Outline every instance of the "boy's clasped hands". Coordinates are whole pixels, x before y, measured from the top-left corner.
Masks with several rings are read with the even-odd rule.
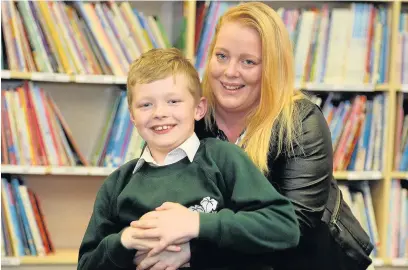
[[[174,265],[185,265],[188,261],[190,257],[189,241],[198,236],[199,230],[199,213],[192,211],[181,205],[176,203],[166,202],[156,209],[156,211],[149,212],[144,215],[138,220],[131,222],[130,226],[123,231],[121,238],[122,245],[128,249],[136,249],[137,251],[135,258],[135,262],[137,266],[137,270],[151,269],[152,270],[159,269],[174,270],[178,268]]]

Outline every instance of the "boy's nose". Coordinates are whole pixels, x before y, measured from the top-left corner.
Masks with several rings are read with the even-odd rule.
[[[164,106],[157,106],[154,112],[154,117],[157,118],[163,118],[168,117],[168,109]]]

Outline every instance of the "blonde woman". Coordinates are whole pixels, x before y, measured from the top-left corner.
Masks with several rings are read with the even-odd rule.
[[[299,244],[296,248],[280,251],[271,250],[269,254],[252,254],[250,249],[246,254],[238,253],[233,250],[220,249],[202,241],[191,241],[188,249],[170,256],[156,257],[139,256],[138,260],[142,262],[140,269],[146,269],[154,264],[154,269],[175,269],[181,265],[176,258],[186,253],[190,256],[190,265],[201,269],[220,267],[228,269],[258,269],[251,263],[262,262],[274,269],[366,269],[371,262],[368,256],[373,247],[365,233],[342,198],[332,173],[333,156],[330,132],[321,111],[300,92],[294,89],[294,73],[292,47],[285,25],[275,11],[267,5],[256,1],[239,5],[228,10],[220,19],[216,28],[214,39],[209,47],[207,64],[203,79],[203,90],[209,106],[209,111],[204,120],[197,123],[195,131],[200,138],[215,137],[241,146],[255,164],[267,177],[280,193],[290,199],[295,208],[302,236]]]

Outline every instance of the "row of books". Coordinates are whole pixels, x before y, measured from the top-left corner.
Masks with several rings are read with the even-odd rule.
[[[390,258],[408,258],[408,182],[405,180],[400,180],[394,179],[391,184],[390,198],[387,219],[389,222],[387,230],[387,234],[386,239],[387,239],[386,248],[386,256]]]
[[[326,83],[334,84],[339,83],[351,84],[362,83],[388,83],[388,71],[390,39],[391,10],[379,5],[360,3],[352,3],[349,8],[330,8],[326,4],[320,9],[316,8],[310,9],[291,9],[279,8],[277,11],[286,26],[293,44],[295,59],[295,67],[296,81],[301,82]],[[220,2],[207,1],[198,4],[195,42],[196,48],[196,68],[202,76],[207,57],[208,47],[213,37],[216,23],[218,19],[233,4]]]
[[[337,93],[331,92],[322,105],[323,99],[320,97],[313,96],[312,100],[320,106],[322,106],[322,110],[330,129],[332,142],[334,153],[334,170],[367,171],[382,171],[385,157],[383,152],[385,140],[386,113],[387,103],[387,96],[383,94],[371,95],[373,96],[358,95],[345,100],[343,96]]]
[[[346,185],[344,184],[339,184],[339,187],[342,193],[343,198],[351,210],[354,215],[360,223],[363,228],[369,236],[374,246],[373,251],[371,255],[375,257],[378,255],[378,250],[380,242],[375,214],[372,198],[369,182],[367,181],[360,181],[356,182],[351,182]]]
[[[401,14],[400,18],[399,27],[399,32],[397,38],[396,58],[395,65],[397,83],[398,81],[402,84],[408,84],[408,12],[406,12]]]
[[[2,176],[1,181],[1,220],[2,230],[1,251],[2,257],[25,256],[25,255],[38,256],[43,256],[54,252],[54,248],[49,234],[39,200],[35,193],[25,185],[22,179],[13,176],[8,179]]]
[[[74,74],[111,74],[119,76],[126,75],[130,63],[142,53],[152,48],[171,46],[160,19],[151,15],[147,16],[130,6],[129,2],[125,1],[118,3],[111,1],[105,3],[99,2],[92,3],[90,2],[74,1],[69,4],[61,1],[2,1],[1,6],[3,35],[7,62],[2,60],[3,69],[7,69],[28,72],[44,72]]]
[[[389,225],[387,229],[387,242],[383,246],[386,250],[387,257],[392,258],[404,258],[408,257],[408,207],[408,181],[393,180],[392,183],[389,206],[389,210],[387,216],[387,220],[389,220]],[[357,181],[355,182],[348,182],[347,185],[343,184],[339,184],[344,200],[349,206],[351,210],[369,236],[374,245],[374,249],[371,255],[374,257],[378,257],[380,242],[373,202],[369,181]]]
[[[1,152],[3,164],[20,165],[28,165],[75,166],[79,165],[90,166],[110,167],[115,168],[132,159],[139,157],[145,144],[130,119],[125,91],[120,91],[109,113],[106,117],[105,126],[101,131],[93,148],[91,156],[87,157],[81,152],[63,115],[50,95],[33,83],[25,81],[22,85],[14,89],[2,89],[1,94],[2,117],[1,126],[2,143]]]
[[[25,81],[22,85],[14,89],[2,89],[1,94],[1,149],[2,163],[16,165],[47,165],[64,166],[87,165],[89,164],[81,154],[69,128],[62,114],[49,94],[31,82]]]
[[[150,48],[172,46],[158,17],[144,14],[131,6],[128,2],[84,3],[76,1],[72,4],[56,1],[39,2],[27,1],[2,1],[2,22],[6,61],[2,61],[3,68],[22,71],[33,71],[75,74],[112,74],[120,76],[126,75],[129,63]],[[330,10],[326,5],[320,9],[277,9],[287,28],[294,45],[296,80],[320,83],[383,83],[388,81],[390,10],[372,4],[352,3],[350,8],[334,8]],[[198,1],[195,43],[196,49],[196,68],[202,73],[207,56],[208,46],[213,37],[215,25],[219,18],[234,3],[206,1]],[[406,16],[402,13],[401,22],[400,55],[405,59],[405,25]],[[401,80],[405,82],[406,60],[401,60],[399,66]]]
[[[54,252],[54,248],[46,224],[39,199],[33,191],[25,185],[23,179],[15,176],[5,177],[2,175],[1,203],[2,242],[2,255],[7,257],[31,255],[34,256],[43,256]],[[405,181],[393,180],[391,189],[388,216],[388,220],[390,220],[387,237],[386,250],[387,257],[394,258],[402,258],[408,256],[407,228],[408,224],[408,183]],[[339,185],[344,199],[374,244],[373,257],[377,256],[380,243],[372,197],[370,188],[369,181],[357,181]]]
[[[2,144],[1,151],[3,164],[20,165],[76,166],[78,165],[108,167],[115,168],[132,159],[140,156],[145,144],[130,119],[125,91],[120,91],[105,118],[105,125],[101,130],[92,148],[90,156],[84,156],[81,152],[63,115],[50,95],[34,83],[25,81],[22,85],[14,89],[3,89],[1,93],[2,119],[1,126]],[[383,150],[386,122],[387,95],[382,94],[364,95],[349,94],[349,96],[334,92],[324,95],[310,97],[321,107],[331,132],[334,154],[334,171],[341,171],[346,170],[353,171],[382,171],[385,157]],[[408,170],[408,145],[408,117],[404,113],[402,98],[402,93],[399,97],[395,141],[395,170],[404,171]]]
[[[396,124],[396,132],[394,142],[395,140],[394,157],[394,170],[399,171],[408,171],[408,102],[405,98],[404,94],[400,93],[397,97],[397,101]]]
[[[96,143],[93,148],[90,164],[94,166],[112,167],[113,168],[117,167],[132,159],[139,157],[141,154],[145,143],[131,121],[127,101],[126,92],[122,91],[117,97],[109,113],[106,117],[105,126],[98,137],[99,139]]]

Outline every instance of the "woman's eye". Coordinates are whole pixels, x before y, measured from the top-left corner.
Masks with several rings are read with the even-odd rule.
[[[217,59],[221,60],[225,60],[226,59],[226,55],[222,53],[216,53],[216,55]]]
[[[250,60],[246,59],[248,60],[244,60],[244,64],[247,65],[255,65],[256,63],[254,61]]]

